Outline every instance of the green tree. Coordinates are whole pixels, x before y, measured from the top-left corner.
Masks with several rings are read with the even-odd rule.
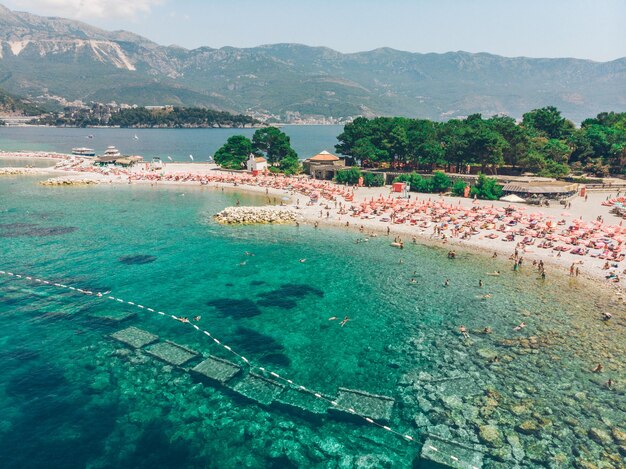
[[[302,170],[302,166],[299,159],[297,157],[295,154],[287,156],[280,161],[280,171],[288,175],[299,174]]]
[[[224,168],[231,169],[241,169],[251,153],[252,153],[252,142],[247,137],[240,135],[234,135],[229,137],[226,143],[215,153],[214,158],[215,162]]]
[[[560,111],[555,107],[550,106],[533,110],[523,115],[522,123],[526,129],[538,135],[544,136],[550,139],[563,139],[568,137],[574,131],[575,127],[572,122],[562,117]]]
[[[297,155],[291,146],[289,137],[279,129],[275,127],[266,127],[257,130],[254,134],[252,140],[252,144],[254,152],[259,154],[263,154],[271,165],[279,163],[285,158],[297,159]]]

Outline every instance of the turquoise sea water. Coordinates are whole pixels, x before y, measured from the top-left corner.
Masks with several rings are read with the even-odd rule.
[[[247,402],[224,390],[196,382],[189,373],[128,349],[107,336],[130,324],[203,353],[233,359],[205,336],[171,319],[145,312],[121,325],[111,326],[92,319],[92,315],[133,311],[129,306],[0,276],[0,453],[5,467],[419,467],[419,453],[426,434],[437,435],[484,451],[484,467],[567,467],[587,461],[601,467],[624,467],[619,438],[626,425],[625,371],[626,327],[620,307],[576,281],[549,274],[543,283],[528,265],[515,275],[507,261],[463,253],[449,261],[444,249],[409,245],[402,251],[390,247],[387,236],[356,244],[359,233],[302,226],[222,226],[213,222],[212,215],[239,199],[242,204],[264,204],[265,198],[198,187],[105,186],[52,188],[37,185],[34,178],[1,178],[0,183],[0,268],[114,295],[176,315],[203,317],[198,324],[255,362],[330,396],[341,386],[395,398],[391,427],[416,438],[413,444],[374,426],[328,417],[317,418]],[[599,318],[602,311],[613,311],[615,318],[606,324]],[[464,341],[457,331],[464,324],[472,337]],[[344,328],[328,317],[351,318]],[[528,326],[519,333],[512,329],[523,320]],[[600,374],[589,372],[600,362],[605,368]],[[484,275],[492,270],[502,270],[500,278]],[[615,383],[610,390],[604,384],[610,377]],[[488,326],[492,334],[479,333]]]
[[[124,154],[139,154],[147,159],[157,156],[165,160],[168,155],[177,161],[190,161],[189,154],[193,155],[195,161],[207,161],[226,141],[231,135],[244,135],[251,138],[256,129],[118,129],[96,128],[82,129],[74,128],[34,127],[0,127],[0,150],[8,151],[25,150],[51,151],[70,153],[73,147],[87,147],[95,149],[98,154],[102,154],[108,145],[114,145]],[[285,126],[280,129],[291,137],[291,144],[302,160],[318,153],[323,150],[334,152],[334,146],[337,142],[336,138],[343,130],[343,126],[305,126]],[[94,138],[87,138],[90,134]]]

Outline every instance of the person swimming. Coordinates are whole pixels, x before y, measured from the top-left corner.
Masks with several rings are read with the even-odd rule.
[[[523,322],[522,321],[519,325],[514,328],[515,331],[519,331],[525,327],[526,327],[526,324]]]
[[[201,320],[201,316],[199,315],[196,316],[192,319],[197,322]]]
[[[334,316],[331,317],[327,320],[332,321],[339,319],[337,318],[339,317]]]
[[[460,333],[461,333],[464,338],[470,338],[469,334],[467,331],[467,330],[464,325],[461,325],[459,328]]]
[[[450,284],[450,280],[448,279],[446,279],[444,283],[444,287],[448,287]]]
[[[485,275],[494,276],[498,276],[500,275],[500,271],[495,271],[493,272],[489,272]]]
[[[599,364],[591,371],[594,373],[598,373],[602,372],[603,369],[603,365]]]
[[[482,279],[479,279],[479,287],[482,288],[484,284],[483,283]]]
[[[344,327],[350,319],[348,316],[345,316],[343,320],[340,323],[341,327]]]
[[[298,262],[302,263],[306,262],[306,258],[303,258],[298,260],[300,261]]]

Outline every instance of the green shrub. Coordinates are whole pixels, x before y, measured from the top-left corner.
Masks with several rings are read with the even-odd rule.
[[[480,199],[491,200],[498,200],[502,195],[502,186],[498,185],[497,178],[488,178],[483,173],[479,173],[477,181],[475,185],[471,189],[470,194]]]
[[[438,193],[447,192],[450,188],[452,184],[450,177],[441,171],[436,171],[433,175],[429,180],[431,189],[430,192],[434,192]]]
[[[362,175],[360,170],[357,168],[346,169],[337,171],[335,178],[335,182],[342,184],[347,184],[352,185],[357,184],[359,179]]]
[[[425,178],[416,173],[404,174],[394,178],[393,182],[405,182],[410,184],[410,191],[425,193],[434,193],[447,192],[452,184],[451,179],[444,173],[440,171],[436,171],[431,178]]]
[[[460,179],[457,179],[454,183],[452,187],[452,191],[453,195],[458,196],[464,196],[465,194],[465,188],[470,184],[468,184],[464,181]]]
[[[363,184],[367,187],[380,187],[384,185],[385,179],[383,174],[375,173],[371,173],[363,173]]]

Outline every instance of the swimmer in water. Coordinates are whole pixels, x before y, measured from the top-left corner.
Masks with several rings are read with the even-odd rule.
[[[513,329],[516,331],[519,331],[525,327],[526,327],[526,324],[523,322],[521,323]]]
[[[298,261],[301,263],[302,263],[306,262],[306,258],[303,258]]]
[[[603,315],[603,320],[606,321],[610,320],[612,318],[612,314],[608,312],[604,312]]]
[[[464,325],[461,325],[459,328],[459,330],[463,337],[469,339],[470,337],[468,332]]]
[[[603,368],[604,367],[600,364],[599,364],[591,371],[594,373],[598,373],[602,372]]]
[[[498,276],[500,275],[500,271],[493,271],[495,272],[490,272],[485,275],[494,276]]]
[[[482,299],[488,299],[492,297],[494,295],[490,294],[486,294],[482,296]]]
[[[240,266],[244,266],[248,263],[245,261],[241,262],[239,264]]]
[[[448,287],[450,283],[449,279],[446,279],[444,283],[444,287]]]
[[[331,317],[327,320],[332,321],[339,319],[335,316],[332,316],[334,317]]]
[[[345,316],[343,320],[342,320],[340,324],[342,328],[343,327],[344,327],[349,320],[350,322],[350,318],[347,316]]]
[[[196,316],[192,319],[197,322],[201,320],[201,316],[199,315]]]
[[[486,327],[483,329],[483,333],[487,334],[491,334],[492,332],[491,328],[490,327]]]
[[[417,283],[417,280],[415,278],[411,278],[409,283],[413,284]]]
[[[481,288],[483,287],[483,283],[482,279],[479,279],[479,287]]]

